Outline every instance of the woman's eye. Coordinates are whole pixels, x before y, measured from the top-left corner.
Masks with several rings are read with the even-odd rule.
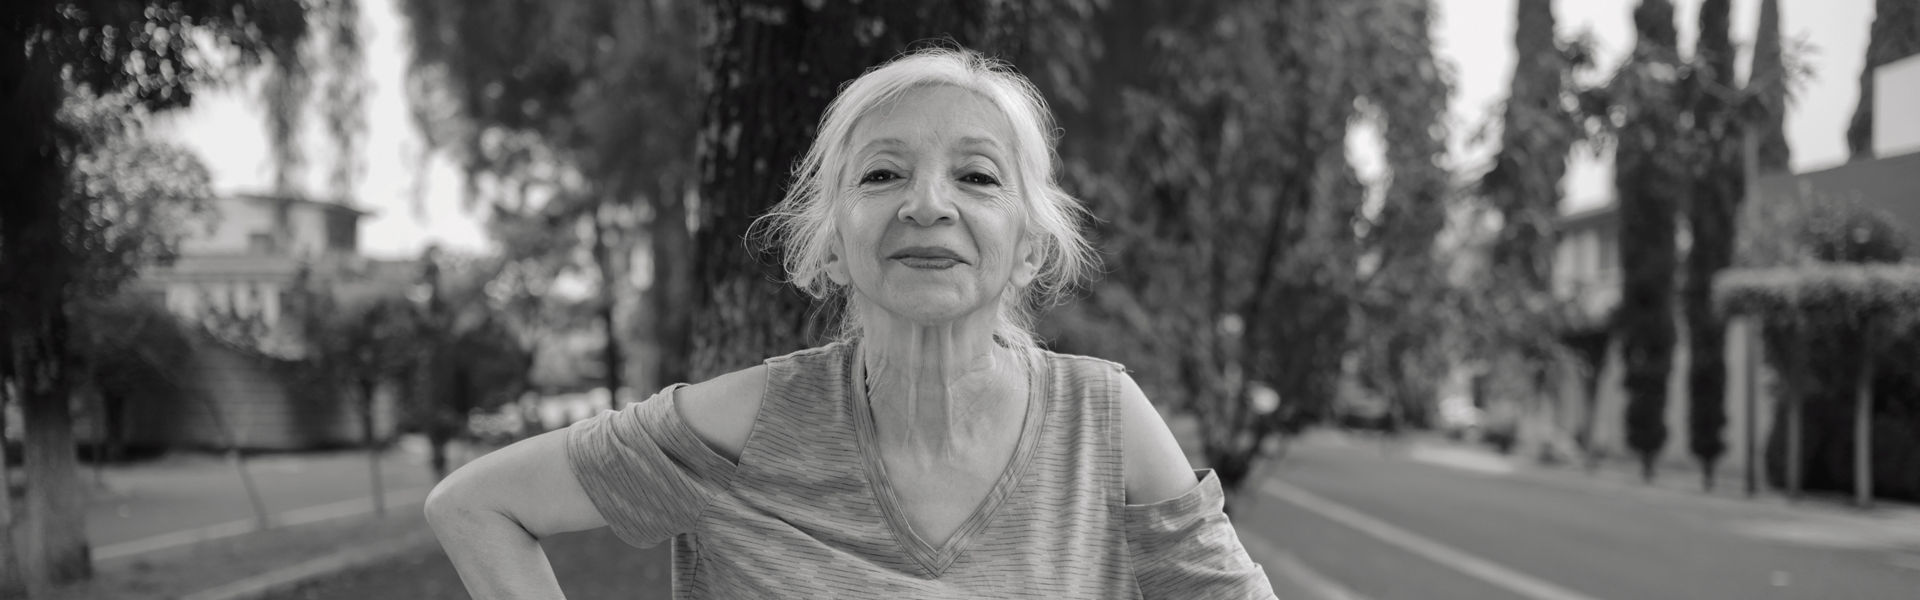
[[[875,170],[869,172],[862,176],[860,183],[880,183],[892,181],[900,178],[900,175],[894,172],[886,170]]]
[[[967,183],[978,185],[999,185],[999,181],[991,175],[976,172],[967,174],[961,177],[961,180]]]

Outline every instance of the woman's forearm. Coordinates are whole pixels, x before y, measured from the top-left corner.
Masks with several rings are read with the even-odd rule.
[[[477,600],[512,599],[560,599],[564,597],[547,558],[537,539],[517,523],[502,513],[488,509],[464,506],[441,498],[430,498],[426,508],[428,522],[451,560],[470,595]]]

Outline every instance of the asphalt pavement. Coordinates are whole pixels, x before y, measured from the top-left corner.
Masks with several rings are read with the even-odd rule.
[[[1364,598],[1716,599],[1721,598],[1920,598],[1920,512],[1890,504],[1881,510],[1863,511],[1808,503],[1793,507],[1771,500],[1734,500],[1516,465],[1487,453],[1425,441],[1393,446],[1325,434],[1299,442],[1242,503],[1242,528],[1287,547],[1302,563]]]
[[[1517,463],[1483,450],[1429,439],[1392,444],[1322,432],[1296,441],[1284,459],[1263,469],[1235,501],[1233,519],[1244,542],[1285,598],[1553,599],[1770,598],[1920,598],[1920,509],[1889,503],[1868,512],[1813,501],[1790,505],[1776,498],[1737,499]],[[231,464],[216,456],[188,456],[105,471],[88,516],[97,554],[140,555],[143,543],[179,546],[253,526],[250,505]],[[298,567],[262,597],[364,599],[465,597],[456,575],[436,546],[416,542],[378,561],[319,561],[338,568]],[[367,512],[367,455],[351,451],[264,457],[249,462],[262,496],[281,522],[321,523]],[[544,543],[563,586],[572,598],[666,598],[670,585],[665,548],[634,550],[603,530],[557,537]],[[382,466],[396,510],[413,510],[432,482],[419,449],[403,447],[384,454]]]

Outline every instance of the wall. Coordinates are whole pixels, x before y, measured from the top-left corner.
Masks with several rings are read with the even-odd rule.
[[[1873,147],[1875,156],[1888,157],[1920,151],[1920,115],[1915,107],[1920,107],[1920,54],[1881,66],[1875,72],[1874,104],[1876,113],[1873,128]]]

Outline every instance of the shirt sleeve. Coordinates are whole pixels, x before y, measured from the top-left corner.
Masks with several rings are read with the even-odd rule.
[[[593,504],[620,539],[636,547],[650,547],[694,528],[701,513],[716,495],[726,490],[735,465],[712,450],[684,423],[674,405],[676,386],[617,412],[609,410],[570,426],[566,441],[566,451],[571,470]]]
[[[1124,506],[1126,536],[1134,567],[1135,577],[1144,598],[1243,599],[1270,599],[1275,597],[1264,570],[1248,556],[1224,511],[1224,495],[1216,475],[1210,469],[1195,472],[1199,484],[1184,495],[1151,504]]]

